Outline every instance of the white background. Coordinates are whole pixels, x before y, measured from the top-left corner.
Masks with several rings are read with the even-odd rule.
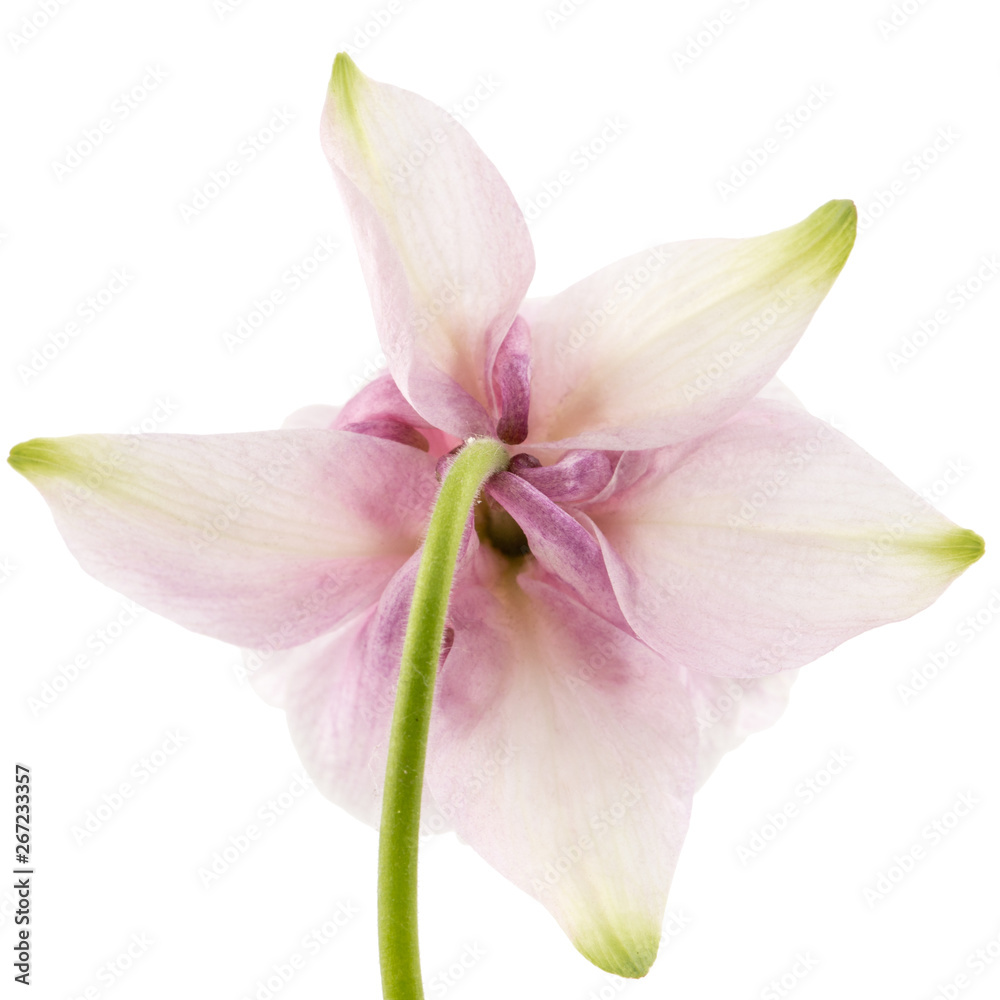
[[[71,0],[25,44],[11,38],[41,6],[12,0],[2,14],[2,391],[3,445],[38,436],[145,429],[196,433],[269,429],[302,404],[343,401],[380,360],[364,286],[338,196],[319,147],[317,123],[333,55],[350,44],[363,71],[452,107],[466,101],[466,124],[525,206],[567,167],[574,180],[531,225],[538,263],[533,294],[551,293],[606,263],[655,243],[693,237],[754,235],[791,224],[831,197],[853,197],[872,221],[782,376],[813,411],[840,426],[953,519],[997,544],[997,280],[955,309],[956,292],[999,247],[997,181],[998,9],[987,0],[910,0],[891,26],[892,2],[768,0],[723,4],[587,0],[556,24],[554,3],[400,0],[380,26],[369,2],[140,3]],[[546,912],[448,835],[425,844],[421,896],[424,970],[429,982],[474,945],[485,954],[452,985],[434,979],[428,996],[602,998],[835,997],[996,997],[1000,962],[977,972],[966,958],[990,944],[1000,954],[1000,816],[997,652],[1000,572],[989,553],[922,615],[856,639],[803,670],[783,720],[730,755],[700,794],[668,907],[671,935],[648,979],[630,985],[602,974],[578,955]],[[375,835],[314,792],[302,795],[218,881],[205,888],[196,874],[293,782],[299,766],[282,717],[236,679],[237,651],[144,612],[98,655],[96,634],[122,615],[123,599],[84,574],[65,550],[42,500],[9,469],[2,474],[3,761],[29,763],[33,777],[35,997],[379,997],[375,929]],[[341,247],[245,344],[230,352],[222,338],[324,236]],[[119,269],[132,276],[125,290],[27,382],[18,371]],[[897,686],[949,641],[959,651],[918,697],[904,707]],[[231,158],[243,169],[205,211],[186,223],[178,211]],[[798,814],[759,856],[743,864],[736,851],[789,802]],[[872,907],[863,892],[917,843],[926,855]],[[89,666],[39,713],[28,706],[79,652],[91,654]],[[79,165],[57,178],[54,166],[104,117],[115,127]],[[838,750],[852,763],[808,805],[796,791]],[[896,371],[889,357],[941,307],[949,321]],[[252,162],[238,150],[278,109],[295,118]],[[923,834],[965,792],[979,803],[936,847]],[[73,833],[123,781],[134,793],[92,837]],[[769,136],[780,144],[734,194],[718,188]],[[111,109],[152,67],[167,75],[124,119]],[[312,956],[302,942],[343,906],[358,913]],[[574,165],[611,116],[626,127],[582,172]],[[186,740],[146,781],[136,776],[173,731]],[[10,889],[0,889],[4,955],[11,955]],[[287,983],[266,981],[297,952],[304,962]],[[794,129],[777,125],[818,92]],[[879,195],[897,180],[895,201],[879,213]],[[808,955],[809,972],[795,978],[796,955]]]

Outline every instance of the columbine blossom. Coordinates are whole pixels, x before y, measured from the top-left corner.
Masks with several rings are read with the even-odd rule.
[[[852,203],[830,202],[796,225],[762,237],[669,243],[616,262],[551,297],[525,299],[535,264],[525,221],[508,187],[465,130],[443,111],[414,94],[367,79],[342,55],[335,64],[322,124],[323,143],[349,210],[388,371],[341,407],[309,407],[272,432],[217,435],[80,436],[20,444],[10,461],[42,491],[71,550],[93,576],[184,626],[253,650],[254,684],[286,714],[295,746],[321,791],[362,820],[378,824],[390,715],[422,538],[442,473],[467,438],[502,442],[510,464],[487,480],[462,542],[448,614],[428,746],[423,827],[454,830],[496,868],[547,907],[586,958],[625,977],[644,975],[655,957],[669,886],[687,826],[693,793],[725,752],[781,713],[794,670],[864,630],[925,609],[982,551],[982,539],[950,522],[845,436],[811,415],[773,379],[848,257],[856,229]]]

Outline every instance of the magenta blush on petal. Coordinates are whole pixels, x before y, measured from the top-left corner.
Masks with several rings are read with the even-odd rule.
[[[518,475],[556,503],[578,503],[591,500],[600,494],[611,481],[615,464],[610,456],[617,457],[615,453],[587,450],[575,450],[566,453],[560,460],[552,465],[544,466],[537,462],[519,461],[512,460],[512,470]],[[523,456],[526,460],[532,456]]]
[[[417,412],[403,396],[391,375],[383,374],[361,388],[336,414],[331,427],[398,441],[428,451],[436,457],[446,454],[461,443],[461,439],[436,428]]]
[[[397,420],[389,418],[354,422],[344,426],[343,430],[355,433],[361,433],[415,447],[424,452],[429,451],[429,445],[426,437],[414,428]]]
[[[530,332],[526,321],[520,316],[516,316],[507,334],[501,343],[493,367],[492,386],[499,417],[496,429],[497,437],[506,444],[517,445],[526,439],[528,432],[531,366],[530,347]]]
[[[485,486],[485,492],[503,507],[525,534],[531,553],[545,569],[574,590],[587,607],[625,631],[632,633],[620,610],[607,573],[599,543],[572,516],[519,476],[501,472],[492,477]]]

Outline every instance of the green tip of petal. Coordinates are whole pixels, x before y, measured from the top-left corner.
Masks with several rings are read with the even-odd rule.
[[[857,209],[851,200],[831,200],[815,211],[800,223],[787,229],[776,235],[785,237],[783,249],[788,264],[800,272],[801,278],[812,284],[827,288],[841,271],[855,242],[857,227]]]
[[[637,916],[615,921],[602,921],[591,925],[572,942],[579,952],[593,964],[604,971],[625,978],[642,978],[647,974],[657,956],[660,940],[660,928],[645,919]]]
[[[349,55],[341,51],[335,58],[329,84],[329,90],[336,100],[338,109],[342,112],[346,120],[359,136],[363,136],[363,131],[358,102],[360,91],[366,79]]]
[[[345,52],[341,52],[335,57],[329,86],[331,90],[343,95],[349,94],[363,78],[363,75],[349,55]]]
[[[956,572],[960,572],[977,561],[985,553],[985,543],[983,537],[968,529],[957,528],[927,546],[929,553],[953,567]]]
[[[842,267],[855,243],[857,231],[857,210],[853,201],[845,199],[829,201],[811,214],[800,226],[812,228],[817,234],[820,240],[825,240],[831,252],[831,259],[835,261],[838,270]]]
[[[63,446],[58,439],[37,438],[16,445],[11,451],[7,461],[10,466],[30,480],[39,477],[66,477],[80,471],[79,463],[75,461],[71,452]]]

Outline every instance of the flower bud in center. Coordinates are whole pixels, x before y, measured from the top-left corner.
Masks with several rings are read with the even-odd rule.
[[[475,507],[474,521],[476,531],[481,541],[488,544],[501,554],[511,559],[520,558],[530,554],[526,536],[522,529],[506,510],[484,492],[479,502]]]

